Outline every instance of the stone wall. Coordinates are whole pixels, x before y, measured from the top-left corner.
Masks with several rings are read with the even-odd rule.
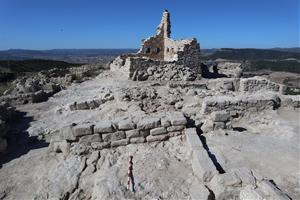
[[[187,124],[187,120],[181,112],[173,112],[164,117],[146,116],[138,121],[134,121],[130,119],[126,119],[115,122],[116,121],[103,121],[95,123],[73,124],[62,128],[57,136],[52,138],[49,147],[51,151],[67,154],[71,151],[77,154],[84,154],[91,150],[95,149],[114,148],[112,147],[124,146],[130,144],[159,141],[164,141],[171,137],[181,135]]]
[[[226,96],[222,96],[208,97],[204,98],[201,110],[202,114],[209,114],[215,111],[225,111],[223,110],[230,112],[230,111],[239,112],[240,114],[246,112],[255,112],[267,109],[271,109],[272,110],[280,106],[280,99],[277,95],[271,94],[263,94],[257,93],[259,94],[247,95],[242,95],[234,97]]]
[[[110,66],[111,70],[112,71],[120,73],[125,77],[132,80],[136,81],[155,80],[194,80],[201,77],[201,73],[199,73],[200,68],[196,68],[196,64],[190,67],[186,65],[181,64],[174,62],[170,62],[154,60],[146,58],[132,57],[119,57],[113,61]]]
[[[260,77],[252,77],[254,78],[241,79],[240,82],[240,91],[243,92],[248,92],[267,91],[271,91],[275,92],[284,93],[285,89],[285,86],[268,80],[264,78]]]
[[[281,105],[285,107],[298,108],[300,108],[300,95],[283,95],[279,98],[281,98]]]

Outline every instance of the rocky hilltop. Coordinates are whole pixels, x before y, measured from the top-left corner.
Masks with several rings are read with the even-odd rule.
[[[84,72],[91,68],[87,66],[63,72],[57,69],[39,73],[38,75],[16,81],[16,88],[1,97],[0,113],[0,199],[68,199],[72,200],[105,199],[198,199],[204,200],[219,199],[300,199],[299,182],[299,119],[300,95],[286,95],[286,86],[258,76],[249,78],[243,77],[243,69],[246,63],[240,62],[217,61],[212,64],[202,62],[199,57],[200,47],[196,39],[175,41],[170,38],[170,15],[166,10],[155,36],[146,39],[138,53],[122,55],[110,63],[110,70],[101,70],[98,76],[87,78]]]

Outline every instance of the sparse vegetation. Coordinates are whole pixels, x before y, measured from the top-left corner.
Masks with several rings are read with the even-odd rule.
[[[24,60],[20,61],[10,60],[0,61],[0,68],[4,68],[4,69],[8,70],[13,73],[33,72],[38,72],[42,70],[49,70],[49,69],[57,67],[58,68],[65,68],[79,66],[83,64],[66,63],[68,62],[61,61],[47,60],[37,59],[33,59],[31,60]]]
[[[265,70],[276,71],[281,71],[295,73],[300,73],[300,62],[299,62],[295,60],[291,60],[275,61],[270,61],[262,60],[260,61],[252,61],[250,67],[249,71]]]

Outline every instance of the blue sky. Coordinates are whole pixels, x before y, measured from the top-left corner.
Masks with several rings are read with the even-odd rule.
[[[246,48],[299,47],[299,0],[96,0],[0,0],[0,49],[18,48],[27,49],[79,48],[139,48],[142,39],[153,35],[158,24],[163,10],[167,9],[171,12],[172,37],[176,39],[197,37],[201,48],[219,48],[223,47]]]

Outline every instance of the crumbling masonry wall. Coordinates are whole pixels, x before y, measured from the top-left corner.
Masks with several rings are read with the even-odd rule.
[[[191,39],[177,40],[172,40],[170,37],[171,32],[170,15],[168,11],[164,11],[162,19],[157,29],[156,35],[144,40],[142,45],[139,51],[135,54],[131,54],[123,55],[118,57],[111,63],[110,67],[111,71],[121,72],[120,73],[129,79],[140,80],[148,80],[149,74],[145,74],[149,67],[161,68],[164,71],[170,71],[171,74],[177,71],[186,71],[188,67],[195,75],[191,77],[201,77],[201,71],[200,46],[195,38]],[[153,77],[149,79],[158,79],[169,80],[172,75],[167,74],[167,76],[163,76]],[[186,77],[184,72],[180,77],[182,78]],[[164,68],[174,66],[170,69],[166,69]],[[179,69],[175,66],[179,66],[182,68]],[[138,75],[138,78],[135,76]]]

